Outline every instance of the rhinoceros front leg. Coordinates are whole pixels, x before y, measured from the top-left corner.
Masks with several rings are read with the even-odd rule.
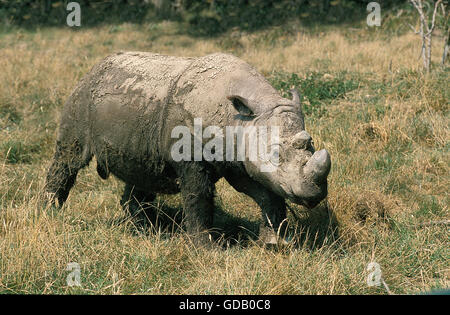
[[[286,204],[284,199],[266,188],[246,175],[229,172],[225,177],[230,185],[239,192],[241,192],[251,197],[260,207],[262,211],[262,222],[260,226],[260,232],[259,239],[265,243],[272,244],[278,243],[278,239],[277,235],[284,237],[286,225],[284,221],[286,218]]]
[[[180,181],[180,188],[183,200],[185,225],[187,233],[194,237],[195,243],[204,244],[208,242],[209,236],[208,231],[212,226],[213,221],[214,199],[214,184],[213,175],[207,165],[200,162],[179,162],[176,167],[176,171]]]

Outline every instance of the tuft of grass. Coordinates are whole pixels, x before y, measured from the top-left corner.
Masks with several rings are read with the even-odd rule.
[[[6,100],[2,99],[0,99],[0,122],[2,122],[2,124],[6,126],[11,125],[15,125],[19,124],[22,120],[22,116],[18,111],[12,104],[12,103]]]
[[[39,146],[32,144],[27,144],[21,141],[14,140],[10,140],[0,144],[0,151],[4,160],[8,163],[12,164],[25,163],[32,163],[33,155],[39,152]]]

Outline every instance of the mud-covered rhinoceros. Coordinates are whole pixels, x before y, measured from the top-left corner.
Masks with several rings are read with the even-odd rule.
[[[65,104],[61,116],[54,158],[47,176],[46,189],[53,202],[57,199],[60,206],[64,203],[80,169],[88,165],[92,157],[96,156],[98,173],[104,180],[111,173],[126,183],[122,205],[128,209],[138,209],[139,203],[153,201],[157,193],[171,194],[181,192],[183,201],[186,230],[194,235],[202,235],[212,226],[214,205],[213,201],[216,182],[223,177],[237,190],[253,198],[262,210],[262,228],[277,230],[286,217],[285,199],[312,208],[327,196],[327,177],[331,165],[329,153],[324,149],[314,152],[311,136],[306,132],[298,92],[292,91],[292,100],[281,97],[263,76],[247,63],[232,55],[219,53],[197,58],[184,58],[141,52],[120,52],[103,59],[81,80]],[[250,159],[249,149],[239,158],[237,146],[254,147],[254,138],[268,136],[270,130],[278,130],[276,137],[260,142],[269,147],[265,152],[258,146],[257,158]],[[213,134],[223,147],[207,145]],[[238,132],[228,133],[230,126],[245,133],[239,140]],[[179,144],[187,130],[189,134],[184,146]],[[206,158],[205,151],[215,158]],[[208,137],[198,135],[204,132]]]

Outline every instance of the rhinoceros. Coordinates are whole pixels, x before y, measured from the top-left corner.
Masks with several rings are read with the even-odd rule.
[[[153,201],[158,193],[167,194],[181,193],[186,232],[199,237],[201,244],[205,239],[201,237],[212,227],[213,219],[215,183],[223,177],[234,189],[251,197],[262,209],[262,228],[278,231],[286,217],[286,199],[309,208],[314,207],[327,196],[327,177],[331,168],[330,154],[324,149],[315,152],[311,136],[306,132],[299,93],[292,89],[292,99],[283,98],[262,75],[246,62],[230,54],[218,53],[196,58],[188,58],[141,52],[119,52],[105,58],[84,76],[64,104],[58,129],[55,154],[47,175],[46,191],[54,204],[62,205],[66,200],[79,170],[88,165],[92,158],[96,158],[98,175],[105,180],[111,172],[126,184],[121,203],[125,209],[137,209],[140,203]],[[258,127],[252,136],[263,134],[259,127],[278,128],[277,139],[264,142],[271,148],[265,159],[249,159],[247,152],[239,159],[229,151],[237,149],[238,144],[253,143],[248,133],[243,139],[234,141],[236,135],[217,131],[230,127]],[[206,145],[207,139],[197,137],[195,131],[204,131],[213,125],[213,133],[223,137],[234,137],[223,142],[232,146],[225,149],[217,147],[211,151],[215,158],[204,159],[195,144]],[[174,151],[174,145],[180,140],[176,130],[189,131],[194,141]]]

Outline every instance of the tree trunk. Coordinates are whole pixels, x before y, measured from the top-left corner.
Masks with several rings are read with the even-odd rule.
[[[444,47],[442,59],[442,65],[446,65],[445,64],[448,58],[449,60],[449,53],[448,55],[450,48],[450,28],[447,22],[447,34],[444,39]]]

